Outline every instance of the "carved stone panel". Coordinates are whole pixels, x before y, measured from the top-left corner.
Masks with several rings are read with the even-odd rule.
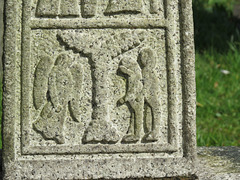
[[[118,151],[123,152],[134,143],[140,145],[148,142],[151,147],[153,142],[158,142],[158,149],[168,144],[168,104],[166,58],[166,42],[164,29],[139,29],[135,30],[127,29],[123,30],[103,29],[63,30],[47,30],[37,29],[31,31],[31,63],[27,62],[32,68],[29,73],[34,75],[26,76],[25,82],[29,82],[31,90],[27,91],[25,96],[29,96],[30,105],[28,109],[30,116],[26,119],[28,126],[23,125],[22,130],[26,133],[25,140],[27,145],[22,152],[31,153],[44,153],[69,152],[69,147],[74,144],[71,148],[74,153],[97,153],[101,151],[96,149],[92,152],[85,149],[97,143],[103,144],[94,146],[104,147],[106,152]],[[178,149],[169,144],[169,150]],[[51,150],[46,150],[51,143]],[[142,147],[143,152],[148,151]],[[59,147],[60,143],[64,146]]]
[[[195,100],[194,67],[192,41],[192,23],[188,24],[191,17],[189,9],[191,5],[190,1],[140,0],[69,0],[36,0],[19,2],[14,0],[9,0],[6,8],[13,8],[14,15],[7,11],[7,28],[6,35],[4,108],[6,112],[4,116],[5,169],[6,169],[5,179],[75,179],[163,177],[183,176],[194,173],[193,168],[195,152],[194,105]],[[16,174],[11,175],[11,168],[16,168]],[[12,41],[8,38],[13,34]],[[8,133],[15,135],[9,137]],[[165,168],[171,165],[171,169]]]
[[[58,16],[63,17],[78,16],[79,14],[79,5],[78,0],[38,0],[38,3],[36,9],[36,15],[40,17],[54,17]]]

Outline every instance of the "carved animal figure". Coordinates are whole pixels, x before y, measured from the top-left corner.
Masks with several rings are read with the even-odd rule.
[[[142,93],[143,84],[142,83],[142,78],[141,69],[137,61],[130,57],[126,57],[121,60],[121,64],[119,67],[120,71],[125,74],[128,75],[127,81],[128,81],[127,91],[125,97],[124,97],[118,101],[123,104],[123,103],[127,102],[130,104],[132,112],[132,117],[135,117],[131,120],[130,124],[130,127],[128,133],[123,137],[122,142],[130,143],[137,142],[140,138],[141,133],[143,130],[143,111],[144,99]],[[132,128],[133,126],[134,132],[130,132],[130,131],[131,126]]]

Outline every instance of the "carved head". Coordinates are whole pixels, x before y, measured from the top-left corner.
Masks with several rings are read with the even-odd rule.
[[[55,65],[58,66],[66,67],[67,68],[69,64],[70,55],[68,55],[64,53],[60,54],[59,54],[55,62]]]
[[[141,70],[139,65],[135,59],[130,57],[125,57],[121,60],[120,64],[120,68],[122,72],[127,73],[126,72],[123,71],[125,70],[121,68],[123,67],[127,69],[131,71],[127,71],[130,72],[135,73],[139,73]],[[128,73],[126,74],[128,74],[131,75]]]
[[[138,64],[136,60],[134,58],[130,57],[125,57],[121,60],[121,64],[126,67],[130,69],[134,69],[134,67],[138,66]]]
[[[140,62],[143,66],[144,67],[154,68],[156,65],[156,55],[154,51],[152,49],[148,48],[145,48],[141,50],[140,53]]]

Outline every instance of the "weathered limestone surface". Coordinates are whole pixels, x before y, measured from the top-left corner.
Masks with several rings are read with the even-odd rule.
[[[197,148],[198,156],[198,162],[196,168],[196,174],[190,177],[185,177],[163,178],[155,178],[153,179],[160,180],[194,180],[198,179],[203,180],[239,180],[240,178],[240,147],[199,147]],[[2,155],[2,151],[0,149],[0,164],[2,164],[1,159]],[[0,180],[2,177],[3,173],[1,167],[0,170]],[[144,178],[141,180],[151,180],[154,178]]]
[[[199,147],[198,150],[198,158],[197,175],[199,179],[204,180],[239,180],[240,178],[240,147]]]
[[[2,64],[3,48],[3,34],[4,30],[3,17],[3,13],[4,7],[3,9],[4,5],[4,0],[1,0],[0,3],[0,80],[2,83],[3,72],[2,68]]]
[[[141,178],[150,177],[154,178],[190,176],[195,174],[196,151],[195,120],[195,84],[193,30],[191,0],[174,0],[170,1],[154,0],[110,0],[86,1],[72,0],[68,1],[60,0],[6,0],[6,19],[4,75],[4,145],[3,157],[4,165],[4,179],[54,179]]]

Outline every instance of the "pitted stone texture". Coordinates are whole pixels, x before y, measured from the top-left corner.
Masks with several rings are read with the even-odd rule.
[[[36,15],[40,17],[55,17],[57,16],[64,17],[79,16],[79,7],[78,0],[43,0],[39,0],[37,5],[36,8]]]
[[[198,158],[197,175],[199,179],[208,180],[206,179],[217,180],[236,180],[240,179],[240,148],[238,147],[199,147],[198,150]]]
[[[117,1],[113,0],[85,1],[73,0],[69,1],[61,0],[39,0],[27,1],[7,0],[6,12],[4,106],[4,157],[5,179],[93,179],[102,178],[111,179],[115,178],[172,177],[188,176],[194,173],[194,167],[196,151],[195,136],[195,84],[193,36],[191,0],[178,1],[142,0]]]
[[[211,179],[220,180],[224,179],[227,180],[231,179],[232,180],[238,180],[240,177],[240,160],[239,155],[240,147],[198,147],[198,157],[197,174],[189,177],[183,177],[161,178],[141,178],[141,180],[153,180],[151,179],[160,180],[194,180],[198,179],[207,180]],[[2,178],[3,174],[1,167],[0,170],[0,178]],[[1,158],[2,156],[2,152],[0,149],[0,156]],[[1,159],[0,157],[0,163],[1,165],[2,163]],[[132,178],[127,178],[130,179],[134,179]]]
[[[3,14],[4,10],[4,1],[1,1],[0,4],[0,80],[2,83],[3,71],[2,65],[3,49],[3,37],[4,29],[3,16],[4,12]]]

